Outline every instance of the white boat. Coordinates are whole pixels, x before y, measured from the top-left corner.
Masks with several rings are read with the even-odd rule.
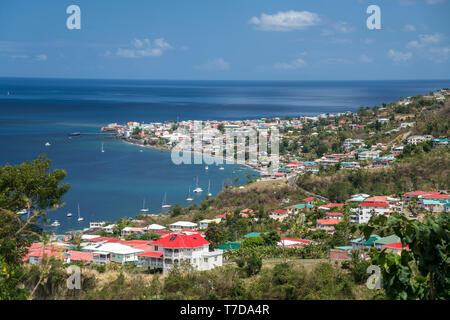
[[[208,170],[210,168],[207,166],[205,166],[205,170]]]
[[[27,209],[23,209],[18,212],[17,211],[17,215],[23,215],[27,213]]]
[[[224,167],[220,167],[219,170],[224,170]]]
[[[201,193],[203,191],[202,188],[198,187],[198,177],[197,175],[196,182],[196,188],[192,191],[196,193]]]
[[[58,220],[55,220],[51,225],[51,226],[56,227],[60,226],[60,222],[59,224]]]
[[[208,194],[206,195],[211,196],[212,196],[212,193],[210,191],[210,181],[209,179],[208,186]]]
[[[47,146],[47,147],[51,145],[48,141],[47,143],[46,141],[45,146]]]
[[[148,212],[149,210],[149,209],[145,207],[145,197],[143,201],[143,206],[141,210],[139,211],[144,212]]]
[[[170,208],[171,206],[171,205],[166,203],[166,194],[165,192],[164,197],[162,204],[162,208]]]
[[[139,152],[143,152],[142,148],[140,151],[139,149]]]
[[[104,143],[102,143],[102,147],[101,152],[104,153],[105,152],[104,147]]]
[[[69,212],[68,214],[67,212],[67,217],[72,217],[73,214]]]
[[[78,219],[76,220],[81,221],[85,220],[84,219],[84,218],[80,216],[80,208],[78,203]]]
[[[189,191],[188,198],[186,198],[186,201],[193,201],[194,200],[191,196],[190,192],[190,188],[189,186]]]

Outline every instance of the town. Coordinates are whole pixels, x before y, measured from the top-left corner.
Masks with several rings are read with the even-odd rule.
[[[185,208],[177,205],[162,213],[138,213],[135,218],[125,217],[117,221],[91,221],[88,229],[70,231],[63,235],[55,235],[30,243],[21,259],[30,265],[47,265],[52,261],[66,265],[77,264],[100,273],[123,267],[136,273],[152,275],[158,273],[171,278],[181,269],[203,272],[232,267],[240,270],[248,277],[258,274],[263,266],[274,261],[286,263],[301,263],[308,261],[338,263],[342,269],[356,274],[361,265],[368,266],[372,257],[391,253],[399,257],[411,250],[412,242],[388,225],[390,220],[405,223],[424,223],[430,219],[447,219],[450,208],[450,197],[448,193],[449,159],[448,119],[450,89],[443,89],[424,96],[409,97],[378,107],[361,107],[356,114],[350,112],[282,119],[265,119],[241,121],[203,121],[203,131],[234,129],[245,131],[250,129],[270,131],[276,129],[280,132],[279,155],[279,168],[274,172],[263,174],[269,158],[268,152],[258,156],[258,162],[252,166],[261,173],[259,179],[249,179],[248,183],[240,187],[228,185],[215,197],[206,196],[200,205],[193,204]],[[192,129],[193,121],[169,122],[163,123],[147,123],[130,122],[125,125],[111,124],[101,130],[114,132],[119,138],[141,146],[171,150],[176,143],[187,138],[175,130],[180,127]],[[363,275],[355,275],[357,284],[368,278],[361,268]],[[225,150],[215,149],[214,154],[221,155]],[[255,298],[249,290],[247,298]]]

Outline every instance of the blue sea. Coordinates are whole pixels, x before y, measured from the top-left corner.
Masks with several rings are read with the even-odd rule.
[[[112,122],[123,123],[130,121],[159,122],[169,120],[203,120],[246,119],[309,115],[355,111],[362,105],[369,106],[379,105],[412,95],[425,94],[432,90],[450,87],[450,80],[408,81],[172,81],[41,79],[0,78],[0,164],[18,164],[26,160],[37,158],[39,154],[46,154],[52,161],[52,167],[67,170],[66,182],[71,185],[71,189],[64,197],[65,207],[47,213],[51,220],[58,219],[62,226],[53,229],[58,233],[88,227],[90,221],[114,221],[122,217],[135,217],[142,207],[144,198],[151,213],[161,212],[162,199],[166,192],[168,204],[190,205],[186,200],[189,187],[195,188],[198,176],[198,185],[205,191],[200,194],[192,194],[195,199],[192,203],[198,203],[205,198],[209,181],[213,195],[217,194],[228,179],[239,177],[238,185],[246,183],[245,173],[249,173],[256,177],[256,173],[250,170],[238,170],[238,165],[225,165],[225,171],[211,165],[207,171],[204,165],[174,165],[171,161],[170,152],[148,149],[125,143],[110,136],[98,134],[102,126]],[[77,222],[77,207],[78,203],[85,221]],[[82,132],[82,136],[68,137],[70,132]],[[67,212],[73,212],[73,218],[66,217]],[[106,152],[101,152],[102,142]]]

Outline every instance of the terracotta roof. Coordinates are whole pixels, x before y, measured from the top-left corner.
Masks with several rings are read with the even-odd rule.
[[[378,202],[368,202],[370,203],[365,202],[360,204],[359,205],[359,206],[370,207],[388,207],[390,206],[386,203]]]
[[[422,198],[427,199],[449,199],[450,196],[447,194],[438,194],[434,195],[426,195],[422,196]]]
[[[318,218],[317,223],[324,225],[335,225],[341,222],[342,221],[337,219],[331,218],[327,219],[319,219]]]
[[[307,202],[310,201],[311,201],[315,198],[313,197],[310,197],[303,199],[303,201]]]
[[[209,242],[201,236],[196,234],[192,235],[186,235],[177,233],[173,233],[161,239],[152,242],[153,245],[161,245],[162,247],[177,248],[189,248],[200,247],[209,244]]]
[[[409,246],[408,245],[404,247],[403,246],[401,242],[397,242],[395,243],[394,243],[383,245],[383,247],[394,248],[409,248]]]
[[[93,253],[89,252],[77,251],[72,250],[74,251],[69,251],[66,253],[70,255],[70,260],[73,261],[92,261],[93,259]]]

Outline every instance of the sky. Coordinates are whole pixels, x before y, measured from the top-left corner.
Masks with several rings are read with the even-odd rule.
[[[450,0],[204,0],[0,0],[0,77],[40,77],[73,78],[216,80],[347,80],[450,79]],[[81,29],[68,29],[66,23],[71,14],[65,12],[70,5],[78,5],[81,13]],[[381,29],[368,29],[366,22],[370,15],[366,11],[371,4],[380,7]]]

